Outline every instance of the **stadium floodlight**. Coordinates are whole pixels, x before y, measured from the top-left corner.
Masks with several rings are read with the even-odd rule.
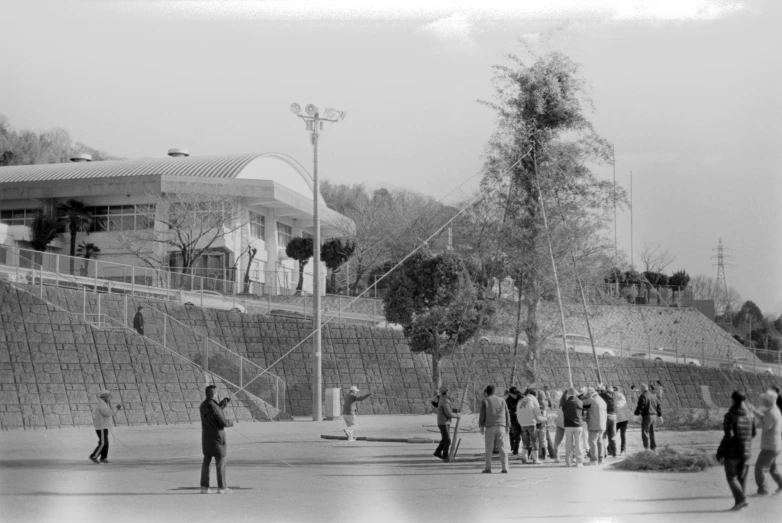
[[[311,104],[308,104],[305,108],[306,115],[313,116],[318,113],[318,109],[315,105]]]
[[[290,107],[290,109],[292,113],[297,115],[300,114],[301,110],[301,108],[299,104],[297,103],[292,103]]]
[[[326,108],[324,115],[325,119],[338,120],[336,119],[344,120],[346,112],[341,111],[331,108]]]

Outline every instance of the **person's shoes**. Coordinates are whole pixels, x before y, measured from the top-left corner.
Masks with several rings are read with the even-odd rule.
[[[445,457],[441,459],[444,461],[442,462],[449,463],[451,462],[451,459],[448,457]]]
[[[112,462],[106,459],[103,460],[100,460],[100,463],[103,464],[109,464]]]
[[[436,452],[432,454],[434,455],[433,456],[437,458],[442,460],[443,458],[444,457],[440,454]]]
[[[525,456],[521,456],[520,459],[521,463],[523,464],[527,464],[528,462],[527,458]]]
[[[498,455],[499,454],[499,450],[493,450],[492,454],[494,455]]]
[[[355,438],[349,437],[347,441],[350,442],[355,442],[356,440]]]
[[[533,464],[539,464],[539,459],[537,458],[533,458],[532,463]]]
[[[769,494],[770,493],[766,490],[758,490],[756,494],[758,496],[768,496]]]
[[[554,458],[553,462],[557,464],[559,464],[561,462],[559,458]]]
[[[97,458],[93,457],[88,458],[94,463],[96,464],[100,464],[100,462]]]
[[[481,472],[484,474],[490,474],[492,473],[491,469],[485,469]]]
[[[779,487],[774,493],[774,495],[782,495],[782,487]]]
[[[599,460],[597,464],[599,465],[603,465],[604,463],[604,461],[600,460]]]
[[[508,470],[505,469],[501,471],[501,473],[506,474],[508,473]]]
[[[201,487],[200,493],[203,494],[209,494],[210,492],[208,487]]]
[[[227,488],[218,489],[217,493],[220,494],[228,494],[232,493],[232,491],[231,489],[226,487]]]
[[[351,438],[350,434],[347,429],[343,429],[343,431],[349,440]]]
[[[574,466],[577,468],[582,468],[584,465],[582,463],[578,463]]]
[[[738,503],[729,510],[734,511],[738,511],[749,506],[749,504],[745,499],[745,501]]]
[[[512,451],[512,455],[518,455],[519,453],[518,451],[514,451],[513,453]]]

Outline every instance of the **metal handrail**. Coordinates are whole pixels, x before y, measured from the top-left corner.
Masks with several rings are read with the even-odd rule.
[[[132,331],[135,334],[141,336],[146,340],[172,354],[197,367],[203,371],[216,376],[222,381],[236,388],[237,392],[242,391],[259,401],[264,405],[264,409],[267,416],[271,421],[275,421],[265,405],[270,405],[264,400],[219,374],[206,369],[201,365],[197,363],[176,351],[161,344],[153,339],[139,333],[118,320],[105,314],[97,313],[90,313],[89,316],[98,316],[98,325],[101,325],[101,316],[106,318],[111,322],[115,322],[123,329]],[[23,292],[39,299],[58,310],[78,319],[79,315],[43,298],[38,297],[29,291],[18,286],[14,283],[8,282],[10,286],[19,291]]]

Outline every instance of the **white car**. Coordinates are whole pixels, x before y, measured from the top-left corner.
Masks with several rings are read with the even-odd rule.
[[[196,306],[241,312],[245,313],[245,307],[231,298],[214,291],[192,292],[181,291],[179,299],[180,303],[186,306]]]
[[[593,354],[590,338],[586,336],[570,334],[566,334],[565,339],[566,339],[567,347],[575,352],[580,353]],[[610,348],[598,346],[596,343],[595,351],[599,357],[616,357],[616,351]]]
[[[690,358],[684,355],[677,356],[674,349],[658,347],[652,350],[657,353],[652,355],[654,361],[661,361],[677,363],[683,363],[692,366],[700,367],[701,363],[698,359]]]

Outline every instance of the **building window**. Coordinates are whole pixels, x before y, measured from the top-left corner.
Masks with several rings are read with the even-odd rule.
[[[8,210],[0,211],[0,223],[6,224],[10,226],[20,225],[31,226],[35,217],[42,212],[42,209],[21,209],[19,210]]]
[[[151,205],[133,205],[99,206],[86,208],[87,212],[93,215],[93,222],[88,232],[103,232],[126,231],[152,229],[154,225],[155,204]]]
[[[263,240],[265,240],[265,216],[252,212],[249,212],[250,222],[250,233],[251,237]]]
[[[277,236],[278,246],[281,248],[285,248],[292,238],[292,227],[279,222],[277,222]]]

